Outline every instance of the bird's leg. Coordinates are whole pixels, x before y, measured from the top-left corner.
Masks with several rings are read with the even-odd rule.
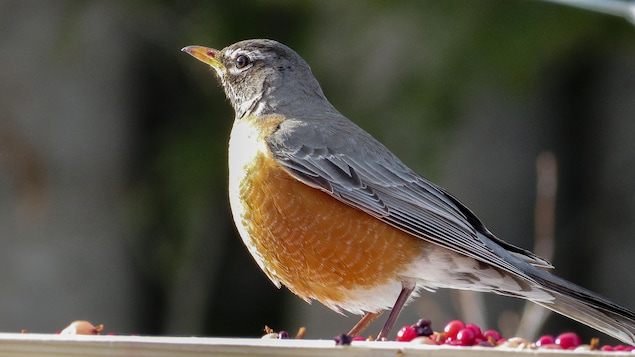
[[[348,333],[349,336],[358,336],[377,318],[383,313],[383,309],[382,311],[376,312],[369,312],[364,315],[360,320]]]
[[[385,324],[377,338],[378,342],[387,339],[400,313],[412,292],[413,292],[415,288],[415,284],[411,284],[407,285],[403,284],[402,289],[391,311]]]

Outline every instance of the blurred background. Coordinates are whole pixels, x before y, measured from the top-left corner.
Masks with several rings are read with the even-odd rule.
[[[452,192],[471,208],[497,236],[522,247],[535,247],[536,160],[542,152],[551,152],[558,162],[554,265],[558,274],[635,310],[635,278],[632,262],[635,244],[635,28],[626,19],[540,1],[513,0],[341,1],[74,1],[0,0],[0,332],[55,332],[77,318],[104,324],[106,332],[167,335],[260,336],[264,325],[293,332],[306,325],[308,338],[329,338],[354,326],[358,316],[343,317],[316,303],[309,305],[284,289],[277,290],[255,264],[234,230],[227,200],[227,140],[234,113],[208,68],[179,50],[192,44],[221,48],[245,38],[274,38],[292,47],[308,61],[328,97],[339,110],[383,142],[415,170]],[[420,317],[430,317],[436,330],[455,317],[513,334],[519,320],[523,302],[510,298],[441,292],[424,294],[403,313],[399,325],[414,323]],[[540,333],[558,333],[568,329],[609,342],[607,337],[566,319],[552,316]],[[377,334],[378,325],[366,332]]]

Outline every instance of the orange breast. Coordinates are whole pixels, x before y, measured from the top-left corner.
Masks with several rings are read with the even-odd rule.
[[[276,162],[264,152],[255,157],[239,186],[239,195],[244,207],[242,222],[250,243],[257,252],[267,273],[274,279],[279,281],[300,297],[333,302],[346,301],[349,297],[349,292],[358,289],[368,289],[385,284],[399,278],[399,272],[420,255],[423,242],[337,200],[326,193],[299,182],[278,166]]]

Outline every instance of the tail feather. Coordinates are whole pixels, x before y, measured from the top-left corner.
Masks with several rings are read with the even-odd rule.
[[[629,344],[635,346],[635,312],[612,302],[596,293],[554,275],[540,268],[540,264],[533,264],[531,259],[523,258],[518,256],[523,250],[508,251],[502,246],[483,234],[479,234],[479,238],[491,249],[515,266],[518,270],[509,272],[526,281],[532,287],[525,291],[497,291],[498,293],[522,297],[547,308],[553,311],[580,322]],[[551,296],[544,298],[535,293],[535,288]]]
[[[612,302],[598,294],[541,270],[534,278],[542,288],[553,296],[553,300],[545,301],[532,300],[537,304],[587,325],[630,345],[635,345],[635,312]]]

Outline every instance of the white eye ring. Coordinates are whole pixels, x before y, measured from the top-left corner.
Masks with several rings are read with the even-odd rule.
[[[239,69],[243,69],[245,68],[252,63],[248,56],[244,55],[239,55],[236,59],[236,68]]]

